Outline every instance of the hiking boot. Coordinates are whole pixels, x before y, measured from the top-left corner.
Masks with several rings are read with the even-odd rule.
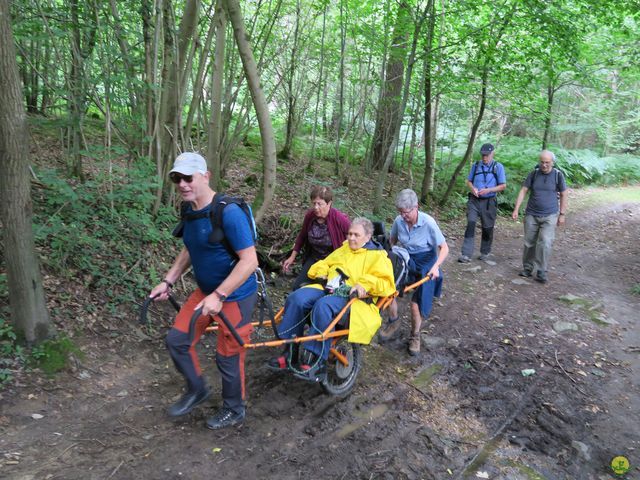
[[[535,280],[539,282],[544,284],[547,283],[547,276],[546,272],[542,271],[539,270],[536,275]]]
[[[458,259],[458,262],[461,263],[469,263],[471,262],[471,258],[469,256],[465,255],[461,255]]]
[[[245,418],[245,411],[238,413],[230,409],[224,407],[219,410],[210,418],[206,422],[207,428],[215,430],[242,424]]]
[[[192,411],[197,406],[209,398],[211,394],[210,388],[205,387],[196,392],[186,392],[177,402],[170,406],[167,412],[170,417],[177,417],[185,415]]]
[[[390,340],[398,331],[401,325],[401,321],[400,321],[399,317],[394,319],[389,318],[385,325],[380,329],[379,334],[379,340],[383,342]]]
[[[528,278],[532,276],[532,271],[527,269],[524,269],[517,274],[522,277]]]
[[[412,356],[416,356],[420,353],[421,341],[420,337],[420,333],[416,333],[418,334],[412,334],[409,341],[408,348],[409,354]]]

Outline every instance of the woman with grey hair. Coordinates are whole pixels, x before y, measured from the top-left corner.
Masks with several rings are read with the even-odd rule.
[[[309,268],[308,276],[317,283],[300,287],[287,297],[281,322],[277,327],[280,339],[302,336],[307,317],[310,313],[311,323],[309,334],[320,334],[329,326],[333,319],[347,304],[351,295],[363,300],[368,296],[374,297],[389,296],[395,292],[393,268],[385,250],[377,243],[372,241],[373,226],[370,220],[360,217],[353,220],[349,228],[346,242],[322,260],[315,263]],[[349,342],[368,344],[382,323],[376,304],[357,300],[351,305],[349,313],[350,317]],[[323,380],[326,376],[326,364],[331,346],[331,338],[324,341],[311,341],[303,343],[305,351],[302,357],[302,363],[296,373],[298,378],[315,382]],[[297,362],[297,351],[295,346],[287,345],[282,355],[269,360],[267,367],[278,372],[288,370],[291,364]]]
[[[423,283],[414,293],[411,300],[411,332],[408,348],[410,355],[417,355],[420,351],[420,331],[422,319],[428,317],[431,311],[434,297],[440,297],[442,285],[442,276],[439,268],[448,255],[449,249],[445,239],[435,220],[427,214],[419,211],[417,195],[412,189],[405,189],[398,194],[396,200],[396,207],[399,214],[394,221],[390,235],[390,245],[398,245],[407,250],[410,258],[410,270],[421,278],[427,275],[431,276],[430,281]],[[390,339],[398,330],[401,323],[399,319],[396,300],[389,307],[389,319],[378,335],[382,341]]]
[[[395,205],[397,209],[409,210],[413,208],[418,207],[418,199],[417,195],[413,190],[409,189],[404,189],[397,195]]]

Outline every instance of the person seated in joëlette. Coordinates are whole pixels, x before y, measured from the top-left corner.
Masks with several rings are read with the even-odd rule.
[[[278,327],[279,337],[283,339],[302,335],[309,316],[310,327],[307,335],[321,334],[355,294],[358,299],[349,308],[349,342],[369,344],[381,324],[380,313],[375,304],[377,298],[392,295],[395,291],[395,286],[392,265],[384,248],[376,242],[372,241],[373,225],[371,221],[362,217],[355,218],[349,228],[347,239],[342,246],[323,259],[313,264],[308,271],[309,278],[317,282],[305,286],[291,293],[286,300],[282,320]],[[299,368],[295,368],[295,377],[314,382],[323,381],[326,377],[326,366],[332,339],[321,341],[308,341],[302,343],[304,350]],[[269,360],[267,367],[273,370],[286,370],[297,357],[296,345],[288,344],[281,356]]]

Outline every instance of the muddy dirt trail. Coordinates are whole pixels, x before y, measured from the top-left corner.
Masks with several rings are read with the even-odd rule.
[[[214,335],[205,340],[200,351],[206,375],[215,392],[214,399],[182,420],[168,420],[164,409],[180,395],[181,381],[170,362],[162,341],[163,327],[152,333],[137,328],[135,308],[117,327],[95,322],[90,335],[78,338],[85,355],[72,369],[50,380],[33,373],[20,377],[17,383],[0,391],[0,477],[15,479],[174,479],[186,478],[263,479],[444,479],[453,478],[602,480],[616,477],[609,466],[613,457],[624,455],[633,468],[622,478],[640,479],[640,395],[640,335],[635,324],[640,317],[640,297],[630,291],[640,280],[640,206],[638,190],[626,189],[623,198],[600,190],[574,192],[567,225],[557,236],[548,285],[518,277],[522,244],[522,225],[500,218],[491,261],[461,265],[456,260],[464,227],[460,224],[442,225],[453,251],[445,266],[445,292],[423,330],[423,351],[417,359],[407,355],[408,324],[407,307],[403,308],[405,327],[398,337],[383,345],[373,344],[365,349],[365,363],[354,392],[344,399],[327,396],[319,387],[270,372],[263,366],[274,350],[253,351],[248,358],[248,418],[243,427],[213,433],[203,426],[219,400],[219,379],[214,364]],[[523,376],[524,369],[536,370],[533,375]]]

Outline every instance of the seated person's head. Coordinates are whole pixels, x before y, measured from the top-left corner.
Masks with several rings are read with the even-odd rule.
[[[357,217],[352,222],[348,232],[347,238],[349,246],[353,251],[364,246],[370,240],[374,230],[372,222],[368,219],[363,217]]]
[[[310,198],[312,207],[316,216],[320,218],[326,218],[331,207],[333,196],[331,188],[324,186],[317,185],[312,187],[310,194]]]

